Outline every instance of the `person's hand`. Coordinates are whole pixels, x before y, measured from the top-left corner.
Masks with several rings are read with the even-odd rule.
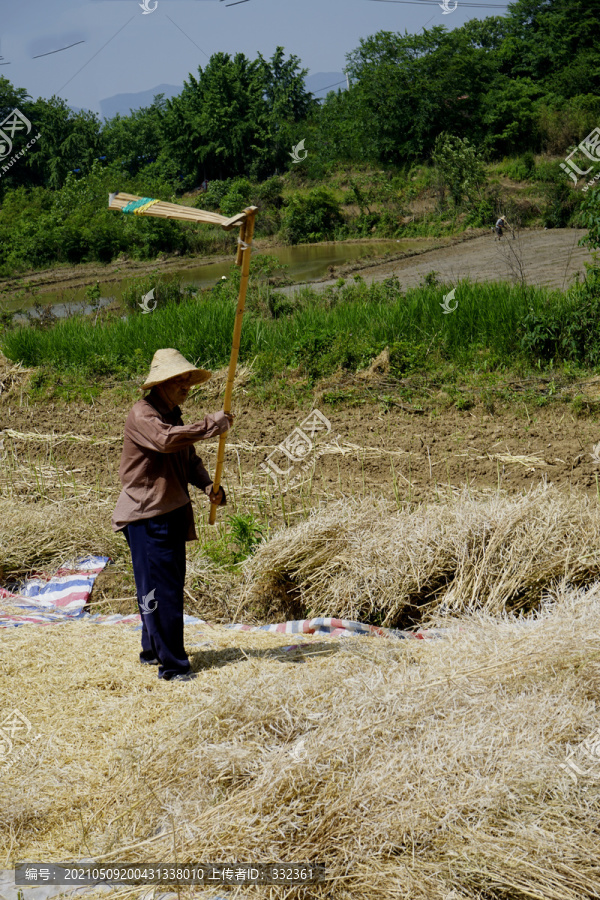
[[[227,418],[229,423],[229,427],[231,427],[235,418],[235,417],[231,412],[227,413],[222,410],[221,413]]]
[[[227,504],[226,496],[224,490],[222,486],[219,487],[219,491],[215,492],[213,489],[213,484],[210,484],[206,489],[210,502],[219,506],[223,506]]]

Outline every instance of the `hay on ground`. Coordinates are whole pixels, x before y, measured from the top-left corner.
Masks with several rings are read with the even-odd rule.
[[[576,781],[560,767],[570,750],[597,729],[600,688],[600,589],[587,592],[557,591],[552,605],[535,621],[516,623],[479,614],[450,629],[445,639],[427,642],[358,637],[344,643],[293,636],[237,633],[218,628],[187,628],[187,644],[200,677],[188,684],[166,684],[137,662],[139,631],[77,622],[45,628],[20,628],[2,634],[0,709],[19,709],[31,721],[29,743],[0,780],[0,820],[5,868],[25,859],[58,862],[92,857],[100,862],[312,862],[326,865],[329,880],[309,888],[229,887],[226,896],[324,900],[508,900],[576,900],[600,896],[598,813],[600,777]],[[213,886],[181,894],[204,898],[221,892]],[[303,643],[294,662],[281,645]],[[117,898],[141,893],[139,888],[114,892]],[[324,643],[338,652],[320,652]]]
[[[0,581],[9,577],[23,575],[41,568],[51,571],[66,560],[91,554],[109,556],[114,559],[125,554],[127,549],[123,536],[112,531],[110,521],[112,510],[112,500],[97,500],[27,503],[0,497]]]
[[[240,608],[258,609],[266,618],[333,616],[404,627],[415,621],[438,622],[441,615],[481,609],[496,615],[508,610],[527,610],[539,604],[544,592],[563,577],[574,585],[592,581],[600,575],[600,506],[582,494],[568,494],[544,485],[516,499],[494,493],[485,500],[471,498],[466,491],[450,502],[429,503],[412,510],[394,511],[390,502],[343,500],[313,512],[308,520],[288,529],[279,530],[246,564],[246,581],[240,593]]]

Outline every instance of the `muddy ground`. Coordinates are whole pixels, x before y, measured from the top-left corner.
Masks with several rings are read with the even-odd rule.
[[[335,282],[337,278],[360,273],[366,281],[381,280],[396,273],[403,287],[416,286],[430,271],[436,271],[441,281],[453,283],[466,278],[476,281],[501,280],[516,281],[565,289],[577,273],[585,274],[585,262],[593,262],[588,248],[578,246],[578,242],[587,232],[582,229],[527,230],[516,235],[514,240],[510,233],[497,242],[492,231],[480,229],[468,229],[459,236],[438,238],[435,249],[412,250],[378,261],[358,261],[332,268],[328,276],[311,284],[320,290]],[[100,282],[108,283],[156,272],[167,275],[206,264],[231,260],[231,253],[222,256],[200,257],[161,256],[152,261],[119,260],[107,265],[92,263],[75,266],[61,266],[14,278],[0,279],[0,297],[8,301],[24,289],[34,289],[43,303],[43,294],[80,288]],[[279,244],[271,239],[258,239],[253,243],[258,252],[267,253]],[[370,244],[370,239],[347,242]],[[293,292],[294,286],[283,290]]]
[[[404,288],[417,286],[429,272],[435,271],[440,281],[453,284],[464,279],[480,282],[489,281],[521,282],[530,285],[542,285],[563,290],[568,288],[577,274],[585,276],[585,263],[593,263],[589,248],[578,246],[579,241],[587,232],[583,229],[525,230],[513,236],[509,232],[497,241],[492,231],[477,235],[445,247],[424,252],[415,257],[406,257],[391,261],[362,265],[354,264],[336,269],[333,276],[320,282],[317,290],[333,284],[339,275],[360,274],[368,281],[379,281],[396,274]]]
[[[187,256],[160,254],[155,260],[134,260],[124,257],[107,264],[94,262],[75,265],[60,265],[15,277],[0,279],[0,297],[7,301],[16,297],[22,290],[35,291],[42,303],[44,294],[82,288],[98,283],[117,283],[126,278],[140,277],[157,272],[163,275],[172,275],[204,265],[234,261],[235,243],[230,241],[231,251],[223,255],[201,256]],[[459,235],[451,237],[447,236],[435,240],[435,247],[453,246],[480,234],[481,230],[470,229]],[[391,260],[399,260],[412,257],[428,251],[431,246],[431,238],[409,238],[415,242],[423,241],[423,248],[389,254],[387,258]],[[253,243],[254,252],[266,254],[283,244],[272,238],[256,238]],[[365,238],[341,242],[345,244],[363,244],[367,247],[378,240]],[[352,270],[363,267],[363,263],[359,261],[348,265]],[[326,246],[329,242],[322,242],[317,246]],[[340,272],[345,271],[347,267],[340,267]],[[381,256],[379,263],[384,262]]]

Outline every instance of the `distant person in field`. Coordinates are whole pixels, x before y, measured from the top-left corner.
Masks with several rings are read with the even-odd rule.
[[[123,488],[112,517],[113,531],[122,530],[130,549],[142,624],[140,663],[158,666],[158,677],[165,680],[189,681],[194,677],[184,645],[183,610],[186,567],[186,542],[197,539],[188,484],[192,484],[206,493],[211,503],[226,505],[226,497],[222,486],[215,494],[211,477],[193,448],[195,443],[225,433],[233,422],[234,416],[223,411],[206,415],[203,421],[184,426],[179,405],[186,399],[192,385],[199,384],[211,377],[211,373],[193,366],[176,349],[161,349],[154,354],[149,375],[142,387],[148,394],[134,404],[126,421],[119,475]]]
[[[501,216],[497,221],[495,225],[495,229],[496,235],[495,239],[500,240],[503,235],[503,229],[506,228],[510,228],[510,227],[505,216]]]

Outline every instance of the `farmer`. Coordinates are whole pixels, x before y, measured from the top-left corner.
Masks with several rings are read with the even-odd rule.
[[[112,517],[112,530],[123,531],[130,549],[142,624],[142,648],[140,659],[141,664],[158,665],[158,677],[167,680],[188,681],[194,678],[183,642],[183,598],[186,567],[186,541],[197,540],[188,482],[207,493],[211,503],[226,505],[226,498],[222,486],[215,494],[210,476],[194,449],[195,442],[225,433],[233,422],[234,416],[223,411],[206,415],[203,421],[184,426],[179,405],[185,400],[192,385],[202,383],[211,377],[211,373],[193,366],[176,349],[162,349],[155,353],[148,378],[141,389],[150,393],[135,403],[126,421],[119,475],[123,488]]]
[[[510,227],[505,216],[501,216],[497,221],[495,225],[495,230],[498,240],[502,239],[503,233],[503,229],[506,228],[510,228]]]

